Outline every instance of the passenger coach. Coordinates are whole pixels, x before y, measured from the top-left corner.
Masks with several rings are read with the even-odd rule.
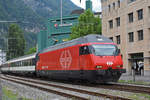
[[[35,62],[36,64],[35,59],[35,55],[37,54],[30,54],[32,55],[28,55],[13,59],[9,60],[2,65],[1,68],[2,73],[14,73],[27,74],[31,74],[35,73],[35,64],[36,66]]]

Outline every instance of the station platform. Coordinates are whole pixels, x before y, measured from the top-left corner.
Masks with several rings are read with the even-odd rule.
[[[139,75],[135,75],[135,81],[141,81],[146,82],[150,82],[150,76],[148,75],[143,75],[145,76]],[[120,80],[130,81],[134,80],[134,79],[133,75],[125,74],[123,74],[120,78]]]

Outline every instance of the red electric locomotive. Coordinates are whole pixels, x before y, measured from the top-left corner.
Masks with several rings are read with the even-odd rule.
[[[109,39],[103,36],[99,35],[89,35],[84,37],[83,37],[66,42],[56,45],[50,47],[38,53],[37,58],[38,59],[36,67],[36,74],[39,76],[48,76],[49,78],[58,79],[75,79],[86,80],[94,82],[104,83],[109,82],[117,82],[120,77],[122,73],[125,73],[125,69],[123,69],[123,63],[120,53],[119,55],[119,50],[115,44]]]

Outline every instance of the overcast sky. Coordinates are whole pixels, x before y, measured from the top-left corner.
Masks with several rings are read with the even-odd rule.
[[[93,5],[93,9],[94,11],[99,12],[101,11],[101,0],[91,0]],[[81,2],[80,4],[80,0],[71,0],[73,3],[80,7],[84,8],[85,10],[85,1],[87,0],[81,0]]]

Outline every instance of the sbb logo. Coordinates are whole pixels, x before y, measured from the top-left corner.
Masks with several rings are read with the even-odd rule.
[[[60,63],[62,68],[65,69],[69,69],[70,66],[72,62],[72,58],[71,54],[69,50],[66,50],[62,52],[60,58]]]

